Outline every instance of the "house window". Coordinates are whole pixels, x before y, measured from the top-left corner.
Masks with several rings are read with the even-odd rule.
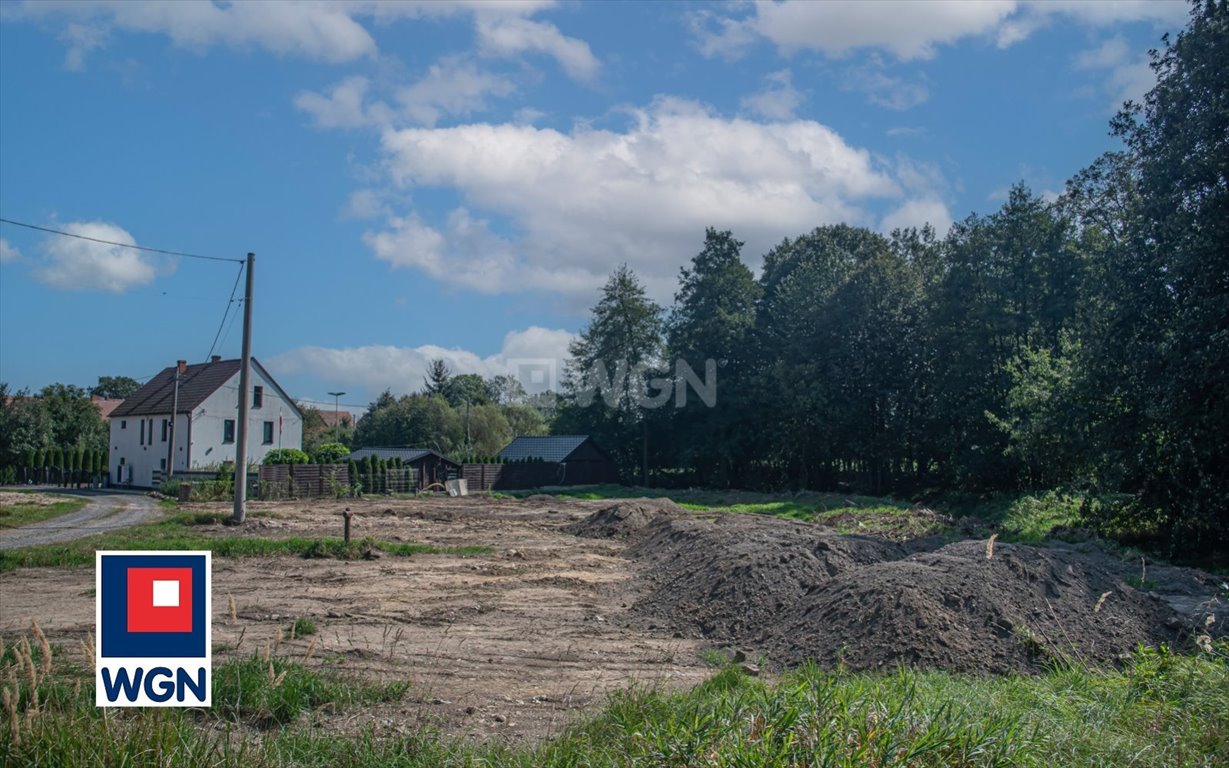
[[[126,420],[121,420],[121,429],[126,429]]]
[[[160,459],[160,467],[161,471],[165,472],[166,468],[166,459],[164,459],[166,458]]]
[[[263,444],[268,445],[273,443],[273,421],[263,421]]]
[[[225,419],[223,425],[223,443],[235,443],[235,420],[231,419]]]
[[[145,445],[145,419],[141,419],[140,424],[141,424],[139,440],[139,445]]]
[[[263,386],[255,386],[253,396],[253,408],[261,408],[263,404]]]
[[[168,438],[169,419],[163,419],[161,426],[161,442],[167,442]]]

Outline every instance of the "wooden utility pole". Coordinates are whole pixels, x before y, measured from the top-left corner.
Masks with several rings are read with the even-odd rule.
[[[246,273],[242,351],[239,391],[235,471],[233,522],[239,524],[245,521],[247,442],[249,407],[249,389],[251,358],[251,351],[254,253],[248,253],[246,261]]]
[[[175,422],[178,409],[178,399],[180,379],[181,372],[183,371],[185,361],[179,360],[176,364],[174,376],[174,388],[173,403],[169,428],[170,436],[168,451],[166,479],[173,478],[174,468]]]

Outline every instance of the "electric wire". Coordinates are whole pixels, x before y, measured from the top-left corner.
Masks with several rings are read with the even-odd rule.
[[[210,359],[217,345],[228,315],[235,301],[235,294],[245,266],[245,262],[240,261],[240,267],[237,275],[221,321],[209,351],[205,357],[206,361]]]
[[[173,256],[223,262],[244,263],[242,259],[228,258],[195,254],[106,240],[13,220],[6,218],[0,217],[0,222],[16,226],[72,238],[136,250]]]

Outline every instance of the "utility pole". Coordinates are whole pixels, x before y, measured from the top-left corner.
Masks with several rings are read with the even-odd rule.
[[[246,262],[246,276],[244,306],[244,319],[239,393],[234,496],[233,522],[239,524],[245,522],[247,443],[249,404],[248,394],[251,362],[251,350],[254,253],[248,252]]]
[[[168,480],[173,477],[174,467],[175,423],[178,407],[178,398],[180,378],[186,364],[186,360],[177,360],[174,376],[174,388],[173,401],[170,424],[170,437],[168,449],[167,466],[167,472],[166,476]]]
[[[340,435],[339,404],[339,397],[343,396],[347,393],[343,391],[326,393],[335,398],[335,442],[340,442]]]

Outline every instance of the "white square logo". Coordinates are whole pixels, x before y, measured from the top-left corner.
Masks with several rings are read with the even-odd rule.
[[[175,580],[154,580],[152,583],[152,607],[179,607],[179,581]]]

